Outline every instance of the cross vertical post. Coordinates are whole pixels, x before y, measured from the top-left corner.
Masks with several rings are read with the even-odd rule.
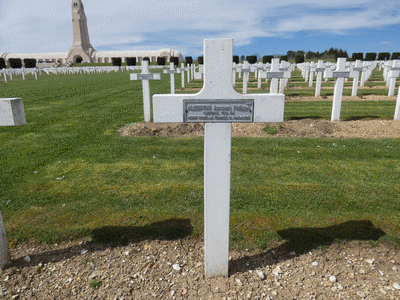
[[[333,72],[326,72],[325,77],[328,78],[336,78],[334,87],[333,104],[332,106],[331,121],[340,121],[341,106],[343,94],[344,83],[344,79],[350,77],[350,72],[346,68],[346,58],[338,58],[337,63],[337,69]]]
[[[251,94],[245,95],[237,93],[234,89],[232,83],[232,73],[233,39],[226,39],[204,40],[204,86],[197,94],[153,95],[153,108],[154,122],[192,122],[205,123],[204,147],[204,226],[205,244],[204,248],[205,278],[216,276],[228,276],[229,230],[231,152],[231,122],[283,122],[285,94]]]
[[[352,70],[353,74],[353,81],[352,92],[352,96],[357,96],[358,89],[358,85],[360,74],[361,70],[362,72],[362,67],[361,60],[356,60],[356,62]]]
[[[278,91],[279,78],[283,78],[284,74],[284,72],[280,71],[279,68],[279,58],[273,58],[271,62],[271,69],[268,73],[267,71],[267,79],[270,78],[271,78],[270,88],[270,92],[271,94],[275,94],[279,92]]]
[[[316,79],[316,84],[315,97],[320,96],[321,92],[322,76],[323,72],[325,71],[325,67],[323,63],[323,60],[319,60],[317,64],[316,71],[317,74]]]
[[[172,62],[170,62],[170,69],[168,70],[164,70],[163,73],[167,73],[170,74],[170,82],[171,94],[175,94],[175,73],[179,72],[174,69],[174,63]]]

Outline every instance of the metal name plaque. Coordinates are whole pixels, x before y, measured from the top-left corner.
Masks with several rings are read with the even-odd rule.
[[[240,123],[253,122],[254,108],[254,101],[252,98],[247,100],[183,100],[184,122],[193,122],[216,123]]]
[[[153,74],[138,74],[137,76],[137,80],[153,80],[153,76],[154,78]]]
[[[175,70],[164,70],[164,73],[169,73],[170,74],[177,73],[177,71]]]
[[[316,72],[324,72],[325,70],[325,68],[316,68]]]
[[[333,78],[348,78],[350,76],[350,72],[333,72]]]
[[[267,72],[267,77],[268,79],[273,78],[283,78],[284,74],[284,72]]]

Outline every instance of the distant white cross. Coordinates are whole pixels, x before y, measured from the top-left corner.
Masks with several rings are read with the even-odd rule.
[[[172,62],[170,62],[170,69],[168,70],[164,70],[163,73],[167,73],[170,74],[170,82],[171,94],[175,94],[175,73],[179,73],[178,72],[174,67],[174,63]]]
[[[319,60],[316,67],[315,71],[317,75],[316,76],[316,82],[315,97],[320,96],[321,92],[322,78],[323,73],[325,70],[325,66],[323,62],[323,60]]]
[[[237,93],[234,89],[232,83],[233,39],[228,39],[204,40],[204,85],[201,91],[195,94],[163,95],[153,95],[153,106],[154,122],[205,122],[204,145],[204,206],[205,256],[205,277],[228,276],[229,229],[231,144],[231,122],[283,122],[285,94],[251,94],[245,95]]]
[[[271,78],[270,89],[270,93],[273,94],[278,93],[278,89],[279,79],[284,77],[284,72],[279,70],[279,58],[273,58],[271,62],[271,70],[266,72],[267,74],[267,79]]]
[[[135,73],[131,73],[130,76],[130,80],[141,80],[142,82],[143,102],[144,114],[144,118],[145,122],[150,122],[151,120],[151,108],[150,91],[150,87],[149,80],[161,80],[161,75],[158,73],[150,73],[149,68],[149,63],[147,60],[143,60],[145,61],[142,61],[142,69],[140,74]]]
[[[388,74],[389,82],[389,87],[388,96],[393,96],[395,91],[396,81],[397,78],[400,77],[400,60],[394,60]]]
[[[243,73],[243,94],[247,94],[247,90],[249,78],[250,71],[251,71],[249,63],[246,61],[245,61],[243,66],[244,67],[239,69],[240,73]]]
[[[337,63],[337,67],[335,71],[325,71],[325,78],[336,78],[334,88],[333,103],[331,117],[331,121],[340,121],[341,106],[343,94],[344,83],[344,79],[350,77],[350,72],[346,68],[346,58],[338,58]]]

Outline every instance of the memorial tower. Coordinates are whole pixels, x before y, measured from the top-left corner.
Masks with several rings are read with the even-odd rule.
[[[86,16],[84,11],[84,7],[81,0],[72,0],[72,17],[73,39],[73,43],[68,53],[67,58],[67,62],[78,63],[85,62],[89,63],[93,61],[95,51],[90,42]]]

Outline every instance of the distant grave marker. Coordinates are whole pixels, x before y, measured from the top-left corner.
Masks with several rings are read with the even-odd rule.
[[[150,73],[149,68],[149,62],[145,60],[146,61],[142,61],[142,69],[140,74],[135,73],[131,73],[130,76],[130,80],[141,80],[142,82],[143,103],[144,113],[144,118],[145,122],[150,122],[151,120],[151,108],[150,89],[150,85],[149,81],[152,80],[161,80],[161,75],[158,73]]]
[[[179,73],[177,72],[179,71],[175,70],[174,64],[172,61],[170,64],[170,69],[168,70],[164,70],[163,73],[167,73],[170,74],[170,82],[171,94],[175,94],[175,73]]]
[[[325,78],[335,78],[334,92],[333,99],[333,104],[332,108],[331,121],[339,121],[340,119],[341,106],[343,94],[344,79],[350,77],[350,72],[346,68],[346,58],[338,58],[337,63],[337,67],[335,71],[325,71]]]

